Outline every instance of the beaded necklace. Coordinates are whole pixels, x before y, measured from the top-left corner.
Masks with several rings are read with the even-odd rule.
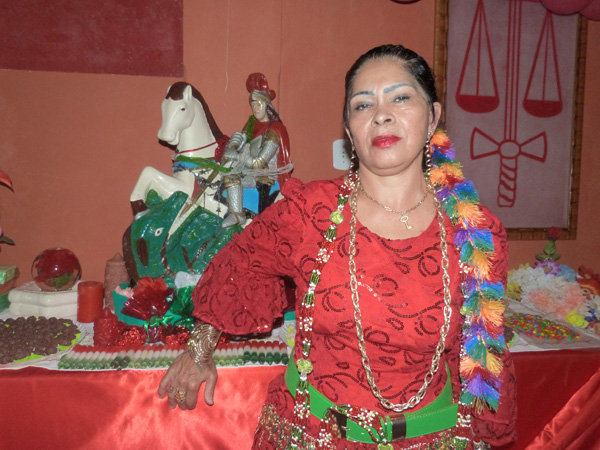
[[[460,448],[468,448],[472,436],[470,416],[472,410],[482,411],[486,406],[493,410],[498,409],[502,363],[499,357],[506,347],[503,335],[503,314],[505,307],[502,301],[504,290],[502,283],[492,281],[490,272],[494,247],[491,231],[477,227],[483,217],[478,196],[471,182],[465,179],[459,163],[454,160],[454,148],[444,132],[438,131],[432,138],[430,147],[431,167],[428,174],[438,200],[453,226],[452,236],[460,257],[464,302],[460,311],[464,319],[460,357],[460,372],[461,390],[459,401],[458,423],[455,432],[455,445]],[[323,268],[333,253],[337,234],[337,226],[344,221],[342,211],[356,185],[357,173],[351,173],[340,187],[337,206],[330,216],[331,223],[324,234],[309,282],[308,289],[297,311],[297,330],[302,345],[300,357],[296,361],[300,377],[296,390],[294,413],[295,418],[291,433],[291,448],[298,449],[310,414],[310,401],[308,389],[308,376],[314,368],[309,358],[311,347],[315,292]],[[375,417],[366,424],[376,427],[379,420]]]

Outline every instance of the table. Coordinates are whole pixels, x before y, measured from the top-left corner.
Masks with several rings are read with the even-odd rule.
[[[156,391],[164,370],[78,371],[58,371],[35,367],[0,371],[3,418],[0,426],[1,448],[79,449],[156,449],[173,448],[216,449],[221,450],[250,448],[253,433],[267,390],[267,381],[282,373],[284,366],[221,368],[213,407],[201,403],[195,411],[170,410],[166,402],[159,400]],[[506,450],[555,448],[544,445],[527,447],[569,400],[595,376],[598,382],[595,392],[600,392],[600,350],[582,350],[514,353],[518,382],[518,441],[501,449]],[[590,450],[590,442],[600,442],[600,396],[596,396],[595,410],[583,420],[583,427],[591,434],[585,445],[573,448]],[[589,429],[595,418],[595,428]],[[581,414],[581,404],[576,411]]]
[[[586,438],[568,449],[570,450],[598,450],[600,446],[600,349],[577,349],[536,352],[523,352],[513,353],[517,382],[517,425],[518,437],[517,441],[509,445],[501,447],[501,450],[518,450],[522,449],[535,450],[564,450],[567,446],[552,446],[553,441],[561,443],[572,442],[578,434]],[[564,419],[562,424],[556,419],[561,413],[571,420],[569,424]]]
[[[198,408],[192,411],[171,410],[166,401],[158,399],[157,388],[165,370],[74,371],[58,370],[56,360],[38,362],[13,370],[0,370],[0,393],[2,417],[0,421],[0,449],[113,449],[124,450],[177,448],[182,449],[225,450],[250,448],[254,431],[267,391],[269,381],[284,372],[284,366],[220,367],[214,406],[209,407],[200,399]],[[542,450],[567,448],[565,442],[576,442],[569,450],[600,450],[600,341],[589,338],[555,347],[524,340],[520,337],[511,348],[517,377],[518,424],[519,440],[496,450]],[[92,324],[77,324],[89,340],[93,331]],[[564,446],[552,446],[553,439]],[[5,312],[0,318],[12,316]]]

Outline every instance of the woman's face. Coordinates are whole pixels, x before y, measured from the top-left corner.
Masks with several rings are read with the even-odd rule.
[[[421,170],[422,153],[428,134],[434,132],[440,115],[441,107],[439,103],[434,103],[435,117],[422,89],[414,77],[399,61],[392,59],[367,61],[359,71],[354,81],[350,95],[348,127],[347,131],[355,147],[360,163],[361,170],[368,170],[379,175],[392,175],[404,172],[409,168],[417,168]]]
[[[267,115],[267,100],[259,93],[253,92],[250,99],[250,105],[254,116],[258,121],[263,122],[268,120]]]

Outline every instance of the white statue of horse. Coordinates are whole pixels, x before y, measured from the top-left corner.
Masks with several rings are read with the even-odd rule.
[[[177,149],[172,157],[174,164],[173,175],[167,175],[152,167],[144,167],[130,197],[134,214],[145,209],[145,201],[149,192],[153,190],[163,198],[167,198],[177,191],[182,191],[188,195],[188,209],[193,206],[200,206],[222,217],[227,211],[227,207],[215,198],[219,183],[212,182],[218,174],[213,168],[220,167],[212,161],[218,148],[224,147],[228,139],[220,130],[201,94],[190,84],[183,82],[177,82],[170,87],[161,105],[162,115],[162,123],[158,133],[159,140]],[[193,158],[203,158],[207,164],[199,167],[196,161],[189,161]],[[185,217],[181,217],[178,223]]]

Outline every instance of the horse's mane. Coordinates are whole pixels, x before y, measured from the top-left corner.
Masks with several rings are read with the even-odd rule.
[[[217,140],[221,139],[223,135],[214,118],[206,102],[200,92],[192,85],[184,81],[180,81],[173,84],[169,89],[165,98],[175,100],[179,100],[183,99],[183,94],[184,90],[187,86],[191,86],[193,97],[197,99],[201,104],[204,110],[209,126],[214,137]]]

